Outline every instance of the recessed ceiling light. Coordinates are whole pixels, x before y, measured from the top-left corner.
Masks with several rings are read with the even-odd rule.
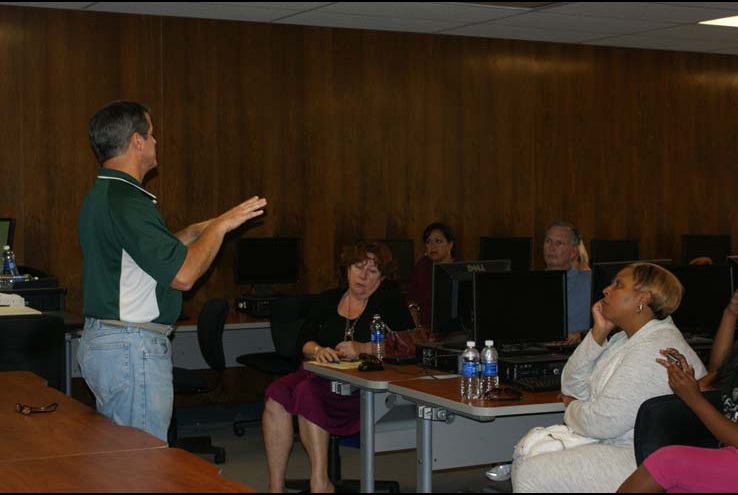
[[[702,21],[698,24],[714,25],[734,27],[738,27],[738,16],[731,16],[733,17],[728,17],[711,20],[707,21]]]

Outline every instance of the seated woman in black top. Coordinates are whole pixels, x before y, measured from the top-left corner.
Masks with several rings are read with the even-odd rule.
[[[302,330],[299,345],[304,357],[322,362],[329,362],[340,359],[356,359],[360,353],[373,354],[368,327],[374,314],[380,314],[385,323],[393,330],[405,330],[413,327],[413,321],[398,290],[381,282],[396,277],[396,264],[389,249],[379,242],[362,241],[344,249],[341,258],[341,267],[345,272],[348,286],[323,292],[312,305]],[[330,382],[301,369],[274,382],[267,388],[263,421],[263,430],[269,473],[269,492],[283,492],[287,464],[293,441],[292,415],[297,415],[301,442],[307,453],[311,464],[311,492],[333,492],[333,487],[327,476],[327,450],[329,434],[352,435],[360,430],[360,408],[358,391],[350,396],[334,395],[330,389]]]

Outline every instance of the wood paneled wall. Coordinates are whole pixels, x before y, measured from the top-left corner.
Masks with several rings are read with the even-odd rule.
[[[211,271],[188,296],[185,309],[192,311],[207,297],[224,294],[230,298],[242,291],[231,279],[235,236],[301,236],[304,240],[304,282],[287,290],[317,291],[335,284],[335,259],[341,245],[362,237],[412,237],[420,256],[422,227],[433,220],[445,221],[455,229],[462,257],[477,257],[479,235],[533,235],[536,241],[535,265],[541,267],[540,245],[545,224],[562,217],[573,220],[587,238],[640,237],[643,257],[678,257],[681,233],[728,233],[738,242],[738,229],[733,206],[738,183],[738,57],[414,34],[6,7],[0,7],[0,56],[1,148],[0,215],[18,218],[16,250],[20,263],[48,269],[69,289],[68,309],[81,310],[81,257],[75,231],[78,208],[98,169],[86,138],[86,122],[95,110],[112,99],[139,99],[152,107],[160,167],[145,186],[158,196],[165,219],[172,230],[215,215],[254,193],[269,198],[268,215],[230,236]]]

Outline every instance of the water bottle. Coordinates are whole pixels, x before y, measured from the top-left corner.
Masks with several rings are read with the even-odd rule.
[[[479,391],[480,397],[483,397],[488,391],[499,387],[498,360],[498,353],[494,347],[494,343],[493,340],[485,340],[485,346],[480,353],[481,365],[480,389]]]
[[[17,267],[15,256],[9,245],[5,245],[3,253],[3,275],[16,276],[20,275],[19,271]]]
[[[379,314],[375,314],[371,323],[370,330],[372,349],[375,356],[381,361],[385,355],[385,325]]]
[[[475,341],[467,341],[467,346],[462,355],[461,384],[461,400],[474,399],[479,397],[479,365],[480,355],[478,351],[475,347]]]

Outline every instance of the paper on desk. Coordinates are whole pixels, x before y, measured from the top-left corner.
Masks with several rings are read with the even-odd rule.
[[[338,363],[326,363],[320,362],[313,360],[309,363],[331,368],[338,369],[357,369],[361,362],[362,361],[342,361]]]
[[[0,306],[0,316],[19,315],[30,315],[41,314],[41,312],[33,308],[25,306]]]

